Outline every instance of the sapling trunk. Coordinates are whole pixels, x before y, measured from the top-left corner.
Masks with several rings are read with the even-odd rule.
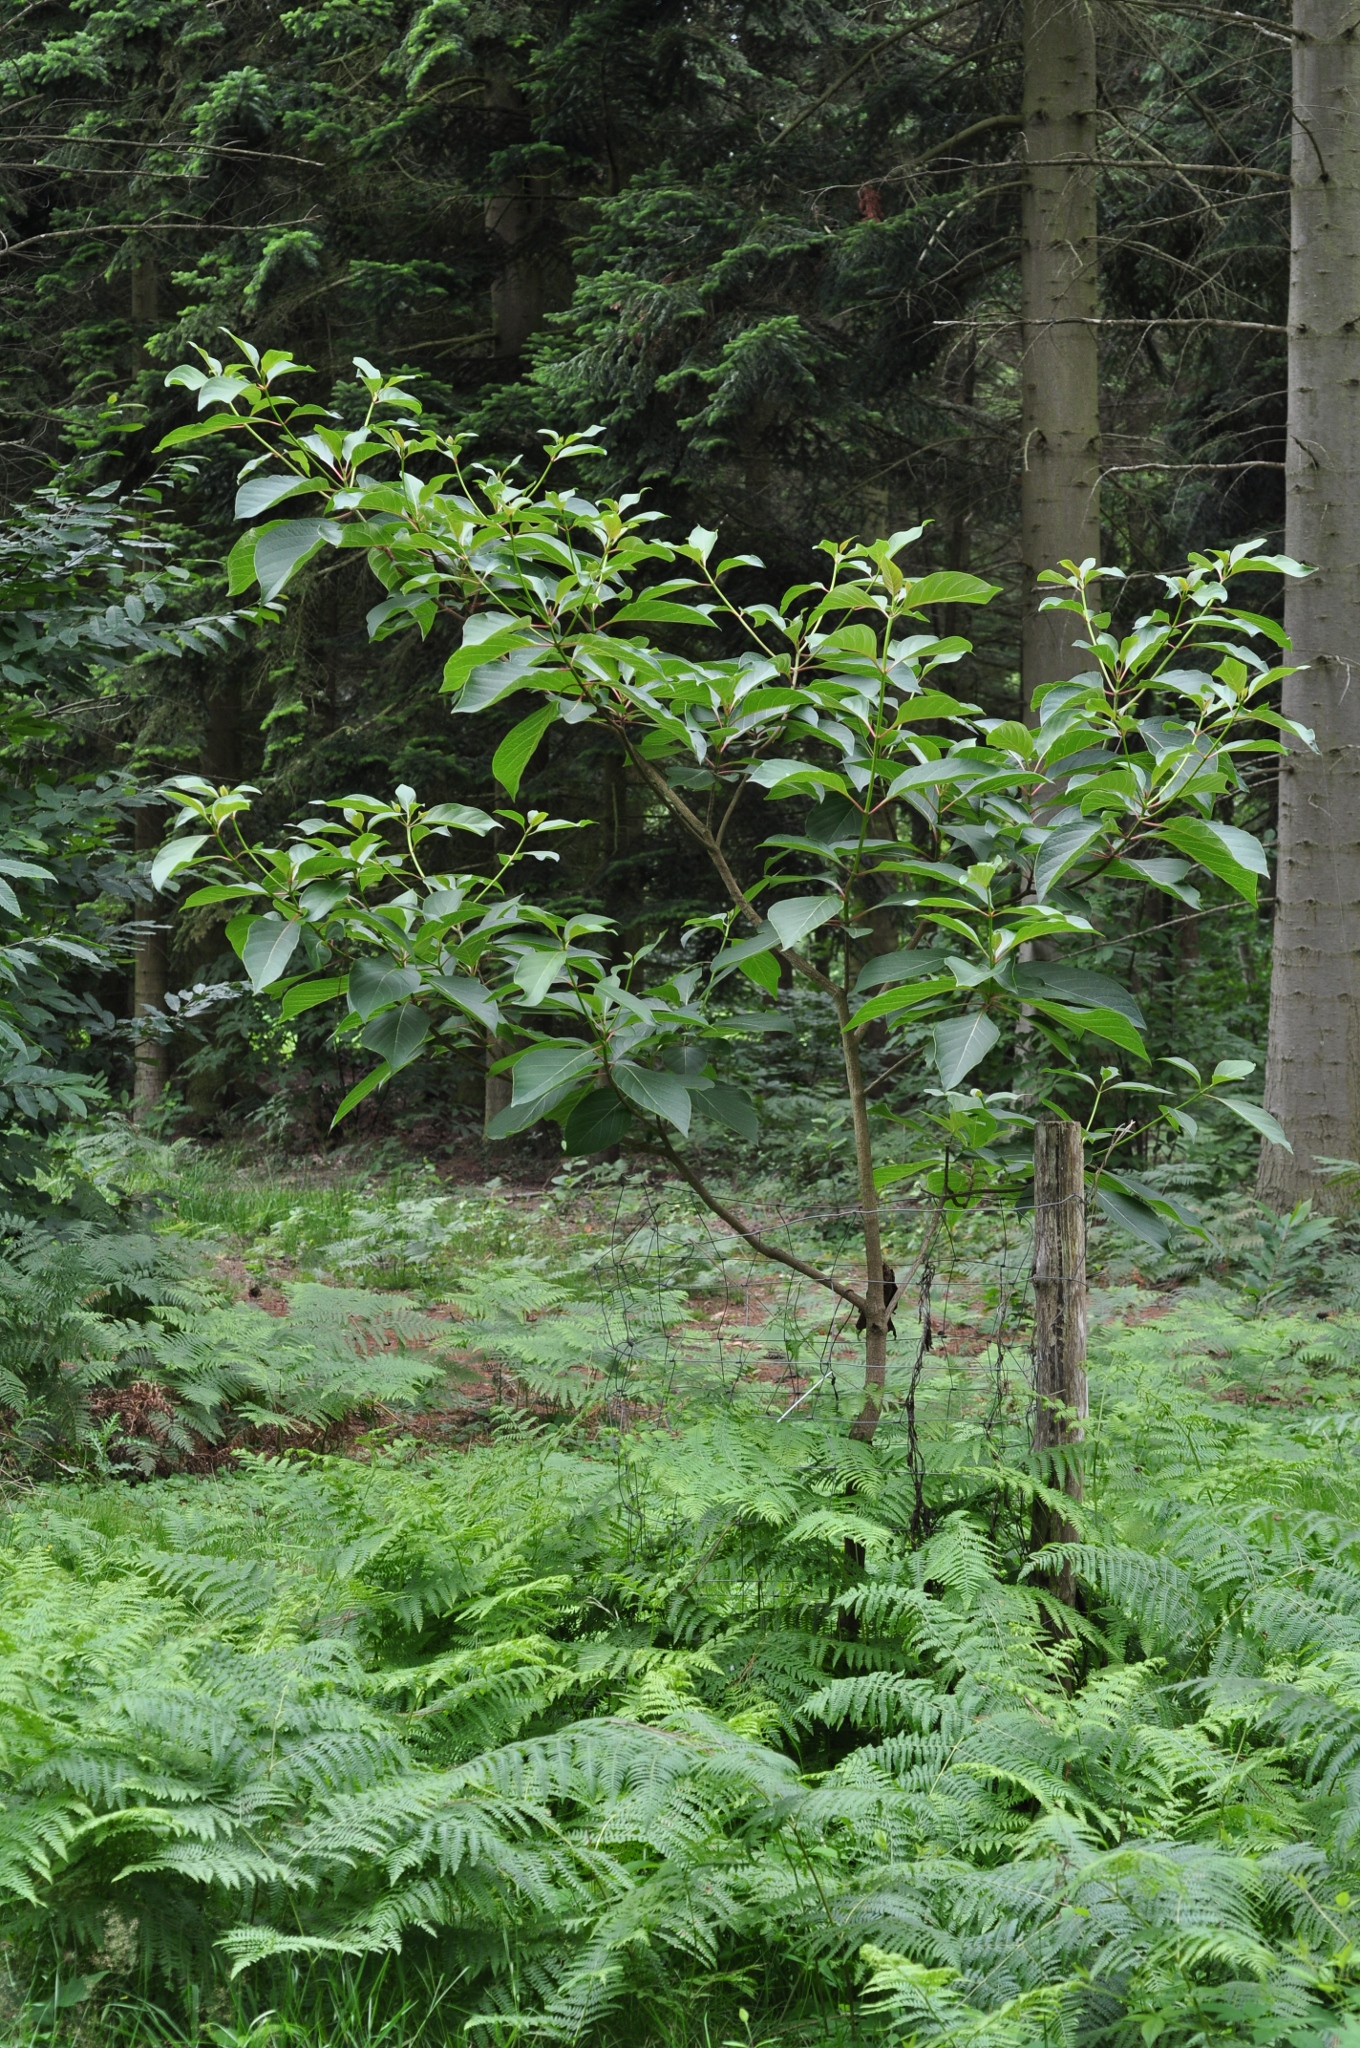
[[[1080,1124],[1047,1114],[1036,1122],[1034,1133],[1034,1364],[1035,1398],[1033,1448],[1039,1477],[1046,1485],[1079,1502],[1082,1495],[1081,1472],[1072,1448],[1082,1442],[1087,1408],[1086,1348],[1087,1344],[1086,1244],[1083,1136]],[[1075,1531],[1061,1512],[1036,1499],[1031,1520],[1034,1546],[1073,1540]],[[1058,1589],[1066,1600],[1071,1598],[1071,1573],[1065,1569],[1059,1576]]]
[[[857,1194],[864,1239],[865,1279],[862,1294],[765,1241],[727,1205],[719,1201],[669,1144],[667,1150],[678,1172],[709,1207],[736,1229],[759,1252],[802,1273],[860,1309],[865,1339],[864,1404],[849,1433],[855,1441],[872,1442],[885,1400],[890,1309],[889,1290],[886,1282],[879,1209],[873,1169],[873,1145],[857,1031],[851,1025],[851,1002],[846,992],[795,950],[784,949],[780,956],[801,976],[828,996],[834,1007],[841,1038],[855,1149]],[[718,838],[623,733],[620,737],[639,775],[704,849],[731,899],[748,925],[758,928],[762,920],[731,867]]]
[[[137,942],[133,964],[133,1023],[164,1015],[168,981],[168,963],[165,931],[160,928],[147,928]],[[148,1031],[136,1038],[134,1048],[133,1113],[138,1119],[161,1103],[169,1078],[169,1048],[164,1040]],[[134,822],[134,846],[140,854],[149,854],[159,843],[163,826],[163,815],[145,806],[137,811]],[[140,911],[149,927],[164,912],[160,900],[155,898]]]
[[[843,1050],[856,1159],[857,1193],[864,1239],[866,1307],[864,1313],[865,1363],[864,1404],[849,1433],[855,1441],[872,1442],[885,1400],[889,1311],[878,1203],[873,1171],[873,1152],[866,1091],[856,1036],[850,1025],[850,1001],[837,990],[835,998]]]
[[[488,1036],[485,1052],[483,1134],[485,1138],[495,1117],[510,1107],[512,1100],[512,1077],[510,1073],[493,1071],[496,1065],[509,1054],[511,1047],[507,1041],[495,1036]]]

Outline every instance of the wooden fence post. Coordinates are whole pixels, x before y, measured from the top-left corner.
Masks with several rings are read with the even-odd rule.
[[[1052,1455],[1084,1440],[1082,1423],[1088,1412],[1086,1367],[1087,1321],[1084,1163],[1082,1126],[1071,1120],[1047,1113],[1034,1126],[1034,1338],[1035,1406],[1033,1445],[1039,1477],[1078,1502],[1083,1495],[1078,1461]],[[1059,1513],[1035,1501],[1031,1532],[1035,1546],[1075,1539],[1073,1526]],[[1072,1576],[1064,1569],[1054,1587],[1066,1601],[1072,1598]]]

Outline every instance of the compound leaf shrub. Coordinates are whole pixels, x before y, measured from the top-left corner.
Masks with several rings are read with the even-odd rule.
[[[340,1955],[430,1957],[487,2036],[605,2043],[663,2038],[668,2015],[735,1998],[793,2034],[977,2044],[1310,2039],[1360,2005],[1350,1961],[1360,1846],[1360,1561],[1352,1427],[1342,1401],[1254,1408],[1233,1397],[1242,1360],[1208,1356],[1182,1321],[1105,1332],[1105,1411],[1092,1427],[1091,1485],[1071,1559],[1085,1608],[1061,1610],[1047,1588],[1056,1557],[1025,1560],[1025,1507],[1006,1465],[946,1463],[941,1433],[929,1479],[935,1529],[911,1546],[912,1474],[895,1430],[867,1447],[801,1418],[779,1427],[740,1408],[632,1438],[557,1436],[521,1424],[465,1456],[253,1459],[210,1481],[41,1493],[13,1509],[1,1558],[0,1713],[5,1931],[21,1951],[97,1954],[113,1914],[169,1980],[241,1968],[266,2000],[271,1971]],[[1244,1347],[1304,1355],[1303,1323],[1238,1322]],[[1344,1388],[1353,1330],[1344,1317],[1326,1329],[1324,1366]]]

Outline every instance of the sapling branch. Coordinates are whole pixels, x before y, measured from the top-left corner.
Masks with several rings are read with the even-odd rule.
[[[792,1270],[839,1297],[863,1314],[870,1313],[866,1296],[764,1237],[709,1188],[697,1172],[676,1148],[664,1130],[658,1129],[657,1137],[660,1148],[675,1171],[705,1205],[761,1256]]]

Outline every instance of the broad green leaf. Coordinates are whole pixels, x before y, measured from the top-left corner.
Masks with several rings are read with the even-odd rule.
[[[699,1106],[703,1113],[716,1119],[742,1138],[753,1140],[759,1136],[759,1121],[754,1107],[745,1091],[729,1084],[719,1082],[714,1084],[701,1095]]]
[[[1205,1240],[1210,1236],[1198,1215],[1184,1204],[1127,1172],[1116,1173],[1107,1169],[1097,1176],[1095,1186],[1097,1203],[1110,1220],[1158,1250],[1166,1248],[1173,1227],[1178,1226]]]
[[[255,561],[256,531],[252,529],[241,535],[231,548],[225,563],[228,581],[228,595],[234,598],[249,590],[256,581]]]
[[[842,904],[837,896],[821,895],[790,898],[769,906],[767,913],[768,919],[784,949],[793,949],[811,932],[839,914]]]
[[[298,902],[309,921],[317,922],[327,917],[349,898],[351,884],[348,879],[319,880],[308,884],[300,891]]]
[[[1314,568],[1306,566],[1283,554],[1255,556],[1236,565],[1240,570],[1253,569],[1268,569],[1295,579],[1308,577],[1317,573]]]
[[[414,995],[421,986],[421,977],[417,970],[405,967],[382,957],[365,957],[356,962],[349,975],[348,994],[351,1009],[363,1020],[389,1005]]]
[[[415,1059],[430,1033],[429,1020],[423,1011],[414,1004],[405,1003],[373,1018],[364,1029],[361,1041],[366,1048],[379,1054],[393,1074]]]
[[[1198,908],[1202,900],[1199,891],[1185,882],[1184,878],[1190,871],[1189,863],[1178,859],[1160,858],[1138,859],[1124,858],[1112,863],[1106,871],[1112,878],[1144,880],[1192,908]]]
[[[824,662],[838,653],[864,657],[876,662],[878,650],[877,636],[873,628],[862,622],[848,622],[829,632],[820,640],[818,647],[819,655]],[[845,600],[832,593],[826,598],[813,614],[814,618],[821,616],[830,607],[843,609]]]
[[[1270,875],[1264,848],[1254,836],[1238,828],[1203,819],[1179,818],[1161,827],[1159,836],[1188,858],[1226,882],[1249,902],[1256,902],[1257,878]]]
[[[931,690],[907,698],[899,707],[897,717],[898,723],[943,719],[978,711],[977,706],[954,698],[945,693]]]
[[[953,975],[949,974],[910,983],[905,986],[886,991],[866,1001],[852,1014],[851,1027],[856,1029],[861,1025],[931,1000],[941,994],[955,990],[958,985]]]
[[[803,821],[803,840],[821,848],[856,845],[865,830],[864,809],[847,797],[836,792],[827,792],[810,807]],[[772,839],[767,844],[783,843]]]
[[[1255,1071],[1256,1062],[1247,1060],[1223,1060],[1215,1065],[1211,1078],[1211,1086],[1216,1086],[1222,1082],[1240,1080],[1245,1078]]]
[[[253,558],[254,573],[259,582],[262,599],[267,603],[280,594],[296,570],[315,555],[323,544],[338,544],[343,529],[332,520],[318,517],[301,520],[284,521],[264,528],[256,541]]]
[[[713,621],[706,613],[695,607],[662,600],[644,597],[623,607],[613,615],[612,624],[638,622],[671,623],[712,627]]]
[[[712,963],[710,974],[715,984],[737,967],[757,954],[766,953],[778,943],[778,936],[768,921],[763,923],[756,934],[722,949]]]
[[[160,891],[171,877],[190,864],[201,847],[208,843],[210,834],[198,834],[171,840],[159,849],[151,864],[150,879],[153,889]]]
[[[1284,1131],[1273,1115],[1262,1107],[1240,1098],[1221,1096],[1216,1099],[1264,1137],[1273,1145],[1292,1153],[1293,1148]]]
[[[956,758],[915,763],[895,776],[887,788],[886,797],[890,799],[905,791],[956,782],[970,783],[982,779],[994,770],[995,765],[976,760],[961,760]],[[1039,780],[1043,778],[1036,776],[1030,779]]]
[[[159,441],[155,452],[187,445],[222,432],[244,428],[246,423],[243,417],[224,413],[212,416],[205,420],[195,421],[170,431]]]
[[[631,1123],[631,1113],[611,1087],[591,1088],[574,1106],[562,1127],[567,1155],[574,1156],[604,1150],[618,1143],[626,1133]]]
[[[483,711],[517,692],[530,679],[541,687],[552,681],[567,682],[571,680],[567,672],[549,665],[554,651],[550,646],[537,644],[522,646],[504,657],[484,664],[475,669],[452,707],[454,712],[463,715]]]
[[[566,1093],[570,1092],[567,1086],[546,1096],[534,1098],[524,1103],[514,1104],[499,1112],[485,1128],[488,1139],[498,1140],[520,1133],[538,1122],[551,1111]]]
[[[1002,586],[991,584],[964,572],[942,571],[931,573],[908,584],[907,602],[913,607],[939,602],[986,604],[1001,590]]]
[[[280,1016],[286,1020],[328,1001],[335,1000],[345,989],[344,977],[333,977],[321,980],[299,982],[286,991],[281,1001]]]
[[[285,920],[273,911],[251,922],[241,952],[242,961],[254,992],[259,993],[281,978],[301,936],[300,920]]]
[[[1137,1030],[1145,1028],[1145,1019],[1136,998],[1108,976],[1055,961],[1035,961],[1016,964],[1014,971],[1014,983],[1017,993],[1027,1000],[1051,999],[1083,1008],[1104,1008],[1122,1013]]]
[[[1044,901],[1049,891],[1060,879],[1104,833],[1104,827],[1099,820],[1088,820],[1047,832],[1034,865],[1033,877],[1035,894],[1040,902]]]
[[[242,882],[234,884],[214,884],[198,890],[185,899],[184,908],[199,907],[266,893],[260,885]]]
[[[430,826],[445,826],[474,833],[481,836],[493,830],[501,829],[499,821],[477,808],[455,803],[436,805],[421,815],[421,823]]]
[[[470,976],[441,974],[429,978],[429,985],[435,988],[450,1002],[494,1033],[500,1024],[500,1011],[492,996],[482,983]]]
[[[463,624],[463,640],[456,653],[452,653],[444,666],[444,686],[458,691],[481,662],[489,662],[493,655],[506,652],[506,647],[518,647],[524,636],[524,622],[512,612],[474,612]]]
[[[497,748],[492,761],[492,774],[513,800],[518,794],[521,779],[544,733],[557,717],[557,705],[550,701],[539,707],[514,727]]]
[[[1018,721],[1009,720],[992,727],[987,733],[987,743],[990,747],[1018,754],[1027,759],[1033,756],[1035,745],[1035,732]]]
[[[843,794],[846,790],[846,783],[838,773],[820,768],[816,764],[789,759],[771,759],[757,764],[748,772],[751,783],[766,789],[772,795],[783,789],[818,786]]]
[[[613,1081],[621,1093],[639,1108],[670,1123],[684,1136],[689,1132],[692,1106],[690,1091],[678,1077],[670,1073],[643,1068],[626,1061],[619,1061],[612,1068]]]
[[[502,612],[474,613],[464,624],[462,644],[445,664],[442,687],[445,692],[452,692],[463,688],[474,669],[497,656],[526,645],[530,638],[522,621]]]
[[[1110,1221],[1159,1251],[1166,1249],[1170,1234],[1171,1224],[1147,1204],[1110,1183],[1108,1176],[1101,1175],[1095,1190],[1098,1205]]]
[[[934,1027],[934,1053],[941,1084],[945,1089],[952,1089],[983,1060],[999,1040],[1000,1032],[996,1023],[985,1012],[976,1011],[942,1021]]]
[[[854,993],[859,994],[887,983],[911,981],[938,975],[941,965],[941,956],[936,950],[925,948],[901,948],[892,952],[872,957],[861,970],[854,985]]]
[[[596,1055],[591,1048],[567,1044],[534,1046],[517,1060],[513,1070],[512,1104],[517,1107],[542,1100],[578,1077],[587,1074],[597,1063]]]
[[[514,968],[514,978],[523,995],[525,1002],[531,1006],[537,1005],[566,965],[567,953],[559,949],[527,949],[519,957]]]
[[[1198,1069],[1194,1067],[1192,1063],[1178,1056],[1165,1056],[1160,1063],[1170,1065],[1182,1072],[1189,1078],[1196,1088],[1202,1087],[1202,1078]]]
[[[1149,1057],[1141,1035],[1123,1011],[1107,1007],[1079,1008],[1049,1001],[1035,1003],[1035,1008],[1071,1028],[1097,1037],[1112,1043],[1144,1060]]]
[[[1142,1178],[1123,1168],[1116,1172],[1106,1167],[1098,1177],[1098,1181],[1110,1184],[1141,1202],[1164,1218],[1203,1237],[1208,1236],[1201,1219],[1195,1211],[1176,1197],[1163,1190],[1153,1188]]]
[[[331,1123],[332,1130],[374,1090],[389,1078],[389,1070],[384,1061],[347,1093],[336,1111]]]
[[[198,410],[203,411],[209,404],[217,402],[231,404],[238,396],[252,391],[252,387],[248,381],[232,374],[210,374],[196,386]],[[259,397],[258,387],[255,387],[255,398]]]
[[[316,495],[326,488],[318,479],[291,475],[250,476],[238,489],[234,509],[236,518],[242,520],[258,519],[280,502],[301,495]]]
[[[740,971],[764,992],[773,997],[778,994],[780,983],[779,967],[771,952],[763,951],[741,960]]]

